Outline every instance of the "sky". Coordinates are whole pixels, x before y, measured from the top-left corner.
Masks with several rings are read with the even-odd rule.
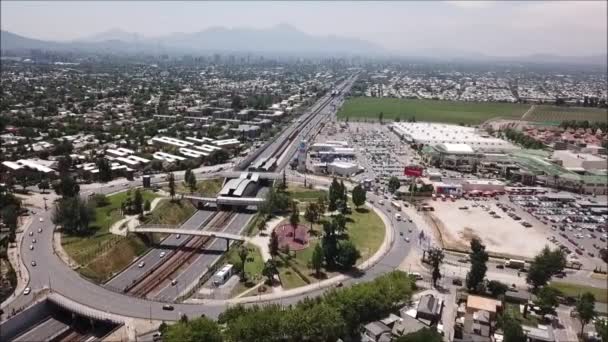
[[[104,2],[82,1],[13,1],[1,0],[0,5],[1,18],[0,29],[38,39],[64,41],[75,39],[116,28],[152,37],[178,32],[195,32],[216,26],[233,27],[266,28],[283,23],[287,23],[306,33],[325,36],[330,35],[360,38],[380,45],[391,51],[406,54],[413,54],[422,52],[475,54],[479,53],[492,56],[518,56],[541,53],[574,56],[606,54],[607,48],[607,1],[466,1],[338,2],[313,1],[309,2],[216,2],[108,1]]]

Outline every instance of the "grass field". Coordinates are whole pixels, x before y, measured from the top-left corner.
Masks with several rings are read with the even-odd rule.
[[[513,303],[507,303],[509,302],[505,303],[505,309],[506,313],[508,313],[510,317],[512,317],[519,321],[521,324],[531,326],[535,326],[540,323],[537,318],[532,315],[528,315],[524,318],[522,313],[521,313],[519,304]]]
[[[249,251],[248,257],[245,266],[245,271],[247,278],[247,283],[239,282],[232,291],[232,295],[235,296],[239,294],[263,280],[262,272],[264,265],[261,254],[258,248],[254,245],[246,244],[245,246]],[[231,248],[225,257],[226,262],[235,265],[240,264],[240,259],[238,255],[238,248]]]
[[[338,113],[338,117],[342,119],[357,120],[369,119],[378,120],[379,113],[383,111],[383,119],[392,120],[398,118],[403,121],[414,118],[418,121],[439,122],[459,124],[459,123],[475,125],[492,118],[499,117],[510,119],[519,119],[529,109],[531,105],[523,104],[449,101],[425,100],[417,100],[386,98],[357,97],[348,99],[342,108]]]
[[[210,179],[198,180],[196,190],[193,192],[200,194],[204,196],[215,196],[221,189],[223,183],[223,179],[216,178],[218,179]],[[176,183],[176,192],[190,193],[190,189],[186,186],[184,184],[181,180]],[[168,191],[168,187],[166,184],[163,188]]]
[[[147,216],[143,221],[147,224],[160,224],[177,225],[185,221],[193,215],[196,209],[190,201],[185,200],[172,202],[168,200],[164,200],[158,205],[152,213]]]
[[[526,118],[525,120],[541,122],[559,122],[569,120],[587,120],[592,122],[597,121],[608,121],[608,112],[606,109],[596,108],[574,107],[551,106],[545,105],[536,106],[530,114]]]
[[[305,188],[302,186],[289,186],[288,191],[293,199],[301,201],[315,201],[321,196],[327,197],[327,191],[323,190]]]
[[[586,292],[590,292],[594,295],[597,302],[608,303],[608,291],[604,288],[599,288],[581,285],[561,282],[551,282],[550,286],[562,292],[564,295],[576,298],[581,294]]]
[[[145,251],[146,247],[140,239],[134,236],[126,238],[109,233],[109,227],[115,222],[124,217],[120,212],[121,203],[127,198],[127,191],[108,197],[109,204],[95,209],[97,219],[91,224],[92,234],[85,236],[76,236],[62,235],[62,245],[67,254],[81,266],[80,273],[96,281],[102,281],[111,276],[115,272],[123,268],[131,262],[135,256],[139,255]],[[153,192],[143,191],[142,196],[144,200],[151,200],[157,196]]]

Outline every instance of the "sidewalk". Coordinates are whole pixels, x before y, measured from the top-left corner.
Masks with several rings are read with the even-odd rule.
[[[115,235],[126,236],[129,228],[133,228],[140,224],[138,219],[138,215],[127,215],[122,219],[114,223],[109,229],[110,233]],[[153,199],[151,203],[150,210],[149,212],[153,211],[155,208],[161,201],[167,199],[164,197],[158,197]]]
[[[29,284],[29,273],[25,265],[20,258],[20,249],[22,244],[22,240],[32,221],[31,217],[28,217],[19,229],[18,226],[16,237],[16,247],[8,249],[7,253],[9,262],[16,273],[17,279],[17,284],[12,295],[0,304],[0,308],[4,308],[13,302],[18,295],[22,293]]]
[[[53,234],[53,252],[67,265],[72,269],[76,269],[81,266],[69,256],[65,251],[62,246],[61,241],[61,232],[54,231]]]

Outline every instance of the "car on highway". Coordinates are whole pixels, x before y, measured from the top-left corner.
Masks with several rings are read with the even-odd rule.
[[[44,220],[41,216],[39,219],[39,222],[43,222]]]
[[[30,231],[29,234],[29,236],[33,236],[33,231]]]
[[[173,311],[174,309],[174,307],[172,305],[166,304],[164,305],[163,305],[162,309],[168,311]]]
[[[34,239],[36,238],[32,239],[32,243],[36,243],[36,239]]]
[[[33,244],[32,246],[31,244],[29,247],[30,250],[33,250],[34,248]]]
[[[166,251],[165,253],[164,251],[160,253],[159,256],[161,258],[165,257],[166,253]]]
[[[181,234],[177,234],[176,237],[176,239],[180,239],[181,238]]]
[[[379,203],[381,205],[385,204],[384,203],[384,201],[383,200],[379,200],[378,204]]]
[[[409,243],[410,241],[410,240],[407,236],[404,240]]]
[[[31,264],[31,266],[35,267],[36,266],[36,262],[34,261],[32,261]]]
[[[39,228],[38,231],[38,233],[42,233],[42,228]]]
[[[143,268],[145,265],[145,261],[144,263],[143,261],[139,263],[138,266],[139,268]]]
[[[24,289],[24,290],[23,294],[25,295],[29,295],[31,291],[31,288],[27,287]]]
[[[176,285],[178,281],[175,279],[174,278],[171,282],[171,285],[174,286]]]

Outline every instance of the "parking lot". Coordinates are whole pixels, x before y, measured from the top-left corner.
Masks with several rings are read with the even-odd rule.
[[[455,249],[464,251],[468,250],[470,241],[475,237],[479,238],[486,247],[487,251],[493,254],[513,258],[533,258],[548,242],[546,233],[522,225],[522,219],[517,220],[505,214],[500,208],[501,202],[494,200],[473,200],[457,199],[453,201],[432,201],[428,203],[436,210],[427,213],[435,223],[440,232],[445,248]]]
[[[403,166],[419,162],[419,158],[415,152],[395,134],[388,129],[389,125],[381,125],[377,123],[349,122],[340,124],[336,123],[327,124],[316,138],[316,142],[325,142],[331,140],[347,141],[350,147],[354,148],[356,152],[356,163],[365,170],[353,177],[353,181],[361,182],[366,179],[387,179],[391,176],[403,176]]]
[[[535,195],[516,195],[508,197],[511,203],[527,213],[536,220],[537,224],[545,226],[549,233],[552,245],[560,248],[569,254],[569,259],[581,261],[585,268],[594,269],[596,266],[606,268],[605,264],[599,257],[599,249],[607,247],[608,229],[608,211],[605,198],[578,198],[568,195],[555,196]]]

